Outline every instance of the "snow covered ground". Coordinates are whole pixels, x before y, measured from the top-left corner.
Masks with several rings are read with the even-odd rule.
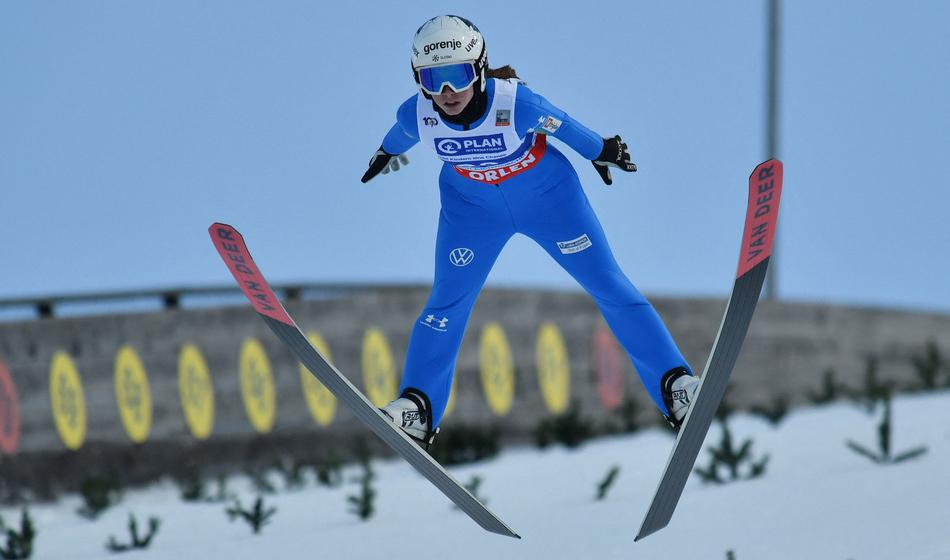
[[[78,496],[64,497],[59,503],[31,508],[39,532],[34,559],[127,558],[131,560],[352,558],[527,559],[629,558],[724,559],[730,549],[738,560],[787,559],[950,559],[950,392],[895,398],[893,448],[897,453],[922,444],[930,448],[924,456],[898,465],[878,466],[844,447],[849,438],[876,450],[879,419],[845,403],[794,411],[777,428],[756,417],[737,415],[729,423],[735,439],[754,438],[753,456],[772,455],[764,478],[718,486],[703,485],[697,476],[691,478],[670,526],[638,543],[633,540],[670,450],[673,438],[660,430],[592,441],[574,451],[556,447],[543,451],[528,448],[505,451],[496,460],[452,469],[462,483],[479,474],[484,480],[478,493],[524,539],[516,540],[484,532],[404,463],[396,460],[376,462],[377,514],[365,523],[347,511],[346,496],[355,493],[358,485],[349,482],[334,490],[310,484],[305,490],[281,492],[265,499],[279,508],[271,524],[256,536],[241,522],[229,522],[221,504],[191,504],[180,501],[177,489],[169,483],[127,493],[123,502],[92,523],[76,515]],[[103,547],[110,534],[127,541],[126,524],[130,510],[143,519],[153,514],[164,521],[150,549],[114,556]],[[604,501],[594,501],[596,485],[614,464],[621,466],[619,477]],[[9,524],[18,518],[18,510],[6,508],[0,511]],[[714,425],[706,446],[719,443],[719,427]],[[254,495],[234,482],[245,503]],[[347,480],[357,475],[356,468],[346,470]],[[709,462],[704,450],[698,463]]]

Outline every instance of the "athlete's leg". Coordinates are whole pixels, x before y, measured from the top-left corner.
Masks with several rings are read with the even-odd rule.
[[[544,193],[539,201],[538,219],[532,220],[521,229],[547,251],[592,296],[615,335],[630,357],[644,385],[659,409],[668,414],[661,390],[661,382],[665,373],[677,367],[689,368],[668,330],[657,312],[620,269],[612,253],[603,230],[574,173],[564,174],[560,183]]]
[[[440,215],[435,255],[435,274],[432,290],[426,305],[415,324],[410,338],[400,392],[409,387],[423,391],[432,405],[433,427],[438,425],[449,399],[457,355],[472,307],[498,255],[514,231],[510,218],[499,197],[499,207],[493,208],[490,200],[475,200],[480,203],[487,202],[489,207],[474,205],[468,199],[461,204],[443,188],[443,207]],[[474,188],[491,189],[495,187],[480,185]],[[490,192],[478,194],[498,195]]]

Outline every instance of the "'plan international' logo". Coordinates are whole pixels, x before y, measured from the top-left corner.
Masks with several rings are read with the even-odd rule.
[[[465,156],[479,154],[502,154],[507,150],[503,134],[499,134],[483,135],[457,138],[451,138],[443,137],[434,139],[437,154],[441,156]]]

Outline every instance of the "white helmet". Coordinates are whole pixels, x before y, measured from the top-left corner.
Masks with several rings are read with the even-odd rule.
[[[411,61],[415,80],[425,94],[437,94],[446,85],[457,91],[461,91],[471,86],[475,81],[480,81],[482,92],[485,87],[485,74],[487,67],[487,54],[483,36],[472,22],[462,17],[451,15],[441,15],[428,20],[416,32],[411,45]]]

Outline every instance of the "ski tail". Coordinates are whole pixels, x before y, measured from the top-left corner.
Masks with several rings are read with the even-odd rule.
[[[756,166],[749,180],[748,205],[739,262],[733,289],[692,406],[689,410],[680,431],[656,493],[635,541],[637,541],[667,526],[671,519],[724,394],[750,324],[766,275],[775,237],[783,177],[783,163],[775,158]]]

